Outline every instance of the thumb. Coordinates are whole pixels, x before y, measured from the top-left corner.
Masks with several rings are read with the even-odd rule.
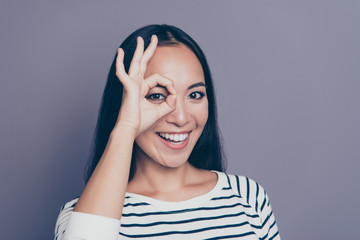
[[[158,105],[158,109],[160,117],[160,118],[169,113],[175,110],[176,102],[176,98],[177,96],[173,94],[171,94],[166,97],[166,101]]]

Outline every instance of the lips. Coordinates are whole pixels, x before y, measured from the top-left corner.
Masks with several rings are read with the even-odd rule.
[[[185,141],[188,136],[188,133],[180,134],[175,134],[163,133],[159,133],[157,134],[165,140],[169,141],[169,140],[174,142],[177,143]]]
[[[163,143],[168,147],[174,150],[180,150],[186,147],[189,139],[190,132],[172,133],[158,132],[157,134],[160,138]]]

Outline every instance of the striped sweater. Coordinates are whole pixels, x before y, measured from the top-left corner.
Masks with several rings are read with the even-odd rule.
[[[268,196],[265,191],[258,183],[244,176],[230,175],[217,171],[218,177],[218,182],[212,190],[204,195],[180,202],[167,202],[131,193],[126,193],[125,201],[121,221],[105,217],[82,213],[72,211],[78,199],[71,200],[62,207],[56,224],[55,235],[55,240],[92,239],[113,240],[128,239],[169,239],[173,240],[178,239],[186,240],[199,239],[257,239],[280,239],[275,219]]]

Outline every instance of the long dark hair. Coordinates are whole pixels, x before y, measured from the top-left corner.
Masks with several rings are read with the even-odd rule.
[[[194,148],[188,160],[194,167],[210,170],[225,171],[224,166],[222,146],[220,139],[220,133],[217,121],[217,111],[213,83],[210,71],[204,54],[196,42],[188,35],[179,28],[173,26],[162,24],[164,25],[148,25],[137,30],[128,37],[120,46],[125,52],[124,62],[125,70],[128,72],[130,65],[137,44],[136,37],[141,36],[144,40],[145,49],[150,44],[151,36],[155,34],[158,38],[158,46],[175,46],[180,44],[184,44],[192,50],[201,63],[205,78],[206,90],[208,101],[208,119],[203,131]],[[116,75],[116,54],[112,63],[103,95],[97,123],[91,148],[90,157],[87,166],[85,177],[86,182],[88,181],[105,150],[109,137],[115,125],[121,105],[123,86]],[[129,178],[130,181],[135,172],[136,164],[134,159],[132,159]],[[133,144],[135,149],[136,143]]]

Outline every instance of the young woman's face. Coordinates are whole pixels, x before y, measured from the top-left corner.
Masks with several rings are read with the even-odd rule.
[[[145,78],[155,73],[157,73],[173,81],[177,97],[175,110],[161,118],[151,127],[136,138],[136,142],[139,147],[135,154],[137,162],[148,161],[167,167],[175,168],[180,166],[186,162],[202,132],[208,118],[208,102],[206,94],[205,80],[202,67],[199,61],[195,55],[189,48],[182,44],[175,46],[168,46],[158,47],[148,64]],[[155,104],[162,103],[168,94],[165,88],[159,87],[152,88],[147,96],[147,100]]]

